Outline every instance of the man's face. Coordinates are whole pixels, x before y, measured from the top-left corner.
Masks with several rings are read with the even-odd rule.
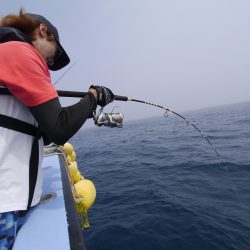
[[[42,24],[40,24],[40,25],[37,29],[37,33],[36,38],[33,42],[33,43],[35,47],[39,52],[42,56],[48,65],[53,65],[53,59],[56,54],[58,48],[55,39],[47,34],[47,29],[46,25]]]

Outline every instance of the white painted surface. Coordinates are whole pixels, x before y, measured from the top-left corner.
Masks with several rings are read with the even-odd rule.
[[[44,158],[43,165],[44,182],[43,185],[43,194],[50,192],[54,192],[57,194],[57,198],[48,202],[48,203],[38,205],[34,208],[30,210],[26,217],[26,221],[18,234],[17,238],[14,245],[13,250],[66,250],[70,249],[68,232],[68,228],[62,186],[61,175],[59,161],[57,156],[52,156]]]

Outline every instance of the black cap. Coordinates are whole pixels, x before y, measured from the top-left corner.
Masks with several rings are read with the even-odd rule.
[[[53,65],[48,65],[49,69],[53,71],[59,70],[60,69],[66,66],[70,62],[70,58],[69,57],[63,48],[60,43],[59,36],[57,29],[44,17],[40,15],[28,13],[26,14],[29,15],[33,17],[33,18],[37,20],[41,23],[45,24],[47,26],[48,30],[54,37],[58,47],[59,47],[59,50],[53,59]]]

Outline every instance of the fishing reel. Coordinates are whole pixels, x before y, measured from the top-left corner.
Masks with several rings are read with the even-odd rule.
[[[112,128],[116,127],[118,128],[122,128],[123,126],[123,121],[124,115],[120,112],[114,112],[115,108],[118,108],[116,105],[110,113],[104,113],[103,111],[104,107],[99,110],[97,115],[95,110],[93,114],[95,125],[100,126],[98,127],[104,126]]]

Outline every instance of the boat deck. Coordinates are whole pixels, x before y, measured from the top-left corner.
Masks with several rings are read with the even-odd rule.
[[[67,250],[69,249],[74,250],[85,249],[85,246],[80,226],[75,210],[75,206],[71,192],[69,182],[67,178],[67,174],[64,164],[64,160],[56,155],[53,156],[45,157],[43,163],[43,174],[44,178],[43,187],[43,194],[53,193],[56,194],[56,198],[52,199],[45,203],[39,204],[30,210],[26,216],[26,221],[18,234],[17,238],[14,245],[13,250]],[[68,200],[67,196],[71,196],[72,197]],[[74,214],[72,215],[72,210]]]

